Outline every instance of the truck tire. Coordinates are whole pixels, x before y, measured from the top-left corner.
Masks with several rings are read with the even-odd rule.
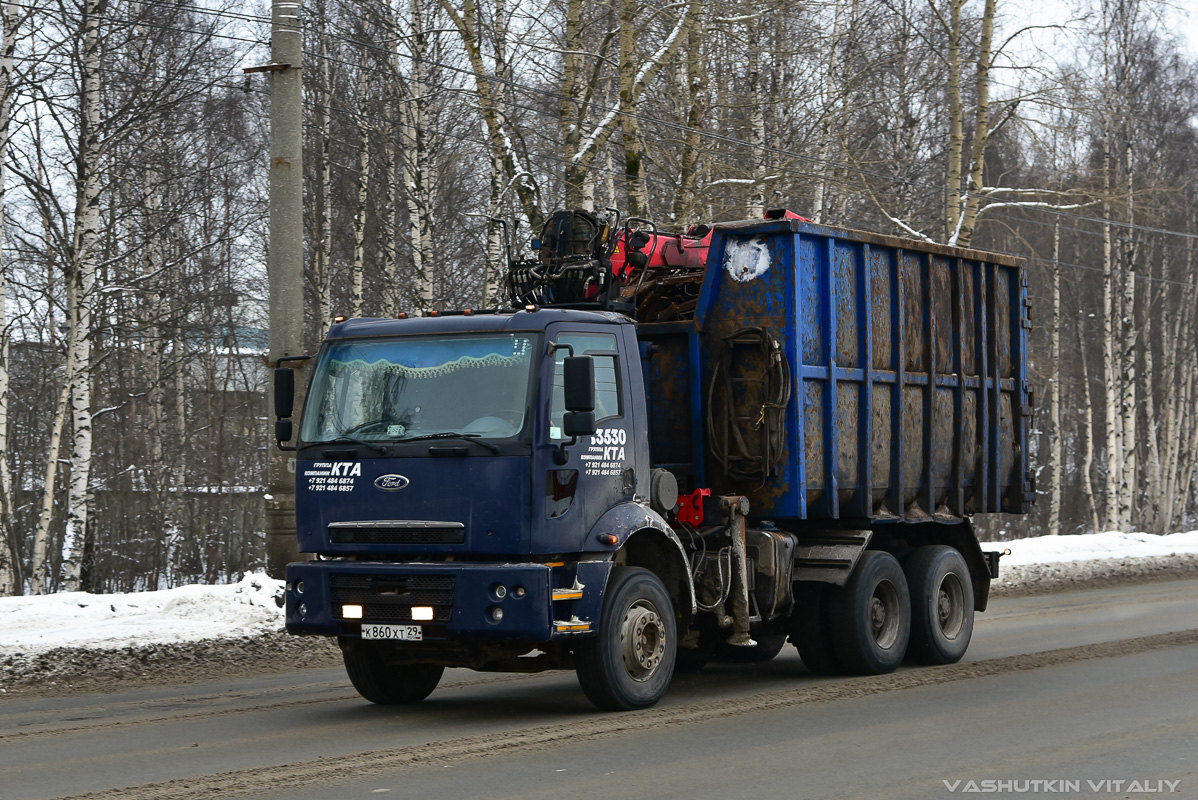
[[[727,661],[735,663],[765,663],[771,661],[781,652],[787,641],[787,633],[769,635],[760,635],[756,637],[757,644],[753,647],[743,647],[728,645],[722,646],[718,651],[721,658]]]
[[[911,628],[911,607],[908,586],[902,568],[891,554],[879,551],[865,551],[845,586],[832,591],[829,604],[829,615],[835,652],[845,671],[852,674],[885,674],[893,671],[902,663],[907,650]]]
[[[425,700],[438,685],[445,667],[426,664],[393,665],[386,663],[376,645],[370,642],[346,641],[342,643],[343,659],[347,673],[356,691],[365,699],[375,704],[386,705],[413,704]]]
[[[828,599],[832,587],[828,583],[795,583],[795,604],[790,620],[790,637],[808,671],[815,675],[835,675],[841,672],[840,664],[835,653],[828,616]]]
[[[911,597],[912,613],[909,657],[918,664],[937,665],[956,663],[964,656],[971,638],[974,621],[974,597],[969,571],[963,556],[954,548],[943,545],[919,547],[908,559],[904,567]]]
[[[575,651],[576,671],[581,688],[594,705],[603,710],[618,711],[646,708],[658,702],[668,688],[674,671],[677,647],[676,623],[672,603],[663,583],[655,574],[642,568],[614,567],[609,579],[598,631],[595,636],[581,641]]]

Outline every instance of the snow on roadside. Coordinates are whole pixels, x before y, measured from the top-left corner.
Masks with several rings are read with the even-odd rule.
[[[252,635],[282,629],[284,612],[278,603],[283,593],[283,581],[270,579],[262,573],[253,573],[234,585],[189,585],[161,591],[99,595],[77,592],[37,596],[0,598],[0,653],[35,653],[61,647],[87,647],[105,649]]]
[[[1198,554],[1198,531],[1160,535],[1144,533],[1112,532],[1083,535],[1046,536],[1003,542],[982,543],[982,550],[1011,550],[1011,554],[1000,559],[1002,567],[1038,564],[1054,564],[1083,561],[1170,556],[1180,554]]]
[[[255,572],[236,584],[216,586],[194,585],[154,592],[96,595],[79,592],[39,596],[0,598],[0,656],[29,655],[66,647],[114,650],[120,648],[261,635],[281,630],[284,622],[281,601],[284,583]],[[983,550],[1010,549],[1012,553],[1001,560],[1002,575],[994,590],[1000,593],[1034,583],[1050,589],[1109,575],[1165,570],[1169,564],[1192,563],[1198,554],[1198,531],[1165,535],[1108,532],[1088,535],[1051,536],[982,544]]]

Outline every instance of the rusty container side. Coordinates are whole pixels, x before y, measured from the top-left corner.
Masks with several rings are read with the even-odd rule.
[[[1020,260],[1011,256],[935,245],[790,220],[771,220],[717,225],[694,322],[645,327],[648,338],[663,341],[656,374],[646,383],[657,388],[655,440],[673,463],[689,463],[688,484],[749,496],[756,518],[891,521],[955,520],[980,512],[1026,513],[1033,496],[1026,451],[1032,397],[1027,381],[1027,287]],[[769,359],[736,335],[747,329],[764,329],[788,362],[789,400],[774,418],[785,430],[760,481],[737,478],[712,451],[714,437],[719,454],[740,442],[743,452],[755,452],[769,401],[760,388],[771,377]],[[673,374],[677,385],[663,388]]]

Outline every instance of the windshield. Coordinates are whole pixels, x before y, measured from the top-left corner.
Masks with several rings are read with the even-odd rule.
[[[528,334],[470,335],[344,341],[328,344],[321,354],[304,412],[303,437],[305,443],[328,442],[344,437],[369,441],[398,441],[439,434],[503,439],[517,435],[524,426],[529,388],[534,339]]]

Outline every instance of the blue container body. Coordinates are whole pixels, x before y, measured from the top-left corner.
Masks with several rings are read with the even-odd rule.
[[[675,470],[685,487],[710,487],[714,494],[747,495],[755,518],[780,520],[843,520],[861,523],[951,521],[982,512],[1027,513],[1034,494],[1027,463],[1027,441],[1032,397],[1027,377],[1028,300],[1021,260],[1010,256],[933,245],[785,219],[717,225],[694,320],[640,326],[651,424],[651,448],[655,465]],[[735,480],[712,455],[712,438],[720,435],[719,413],[712,422],[713,371],[734,332],[758,326],[779,344],[789,369],[790,397],[781,414],[781,450],[764,481]],[[729,373],[718,378],[732,389],[751,439],[758,383],[769,365],[762,352],[742,347],[725,360]]]

